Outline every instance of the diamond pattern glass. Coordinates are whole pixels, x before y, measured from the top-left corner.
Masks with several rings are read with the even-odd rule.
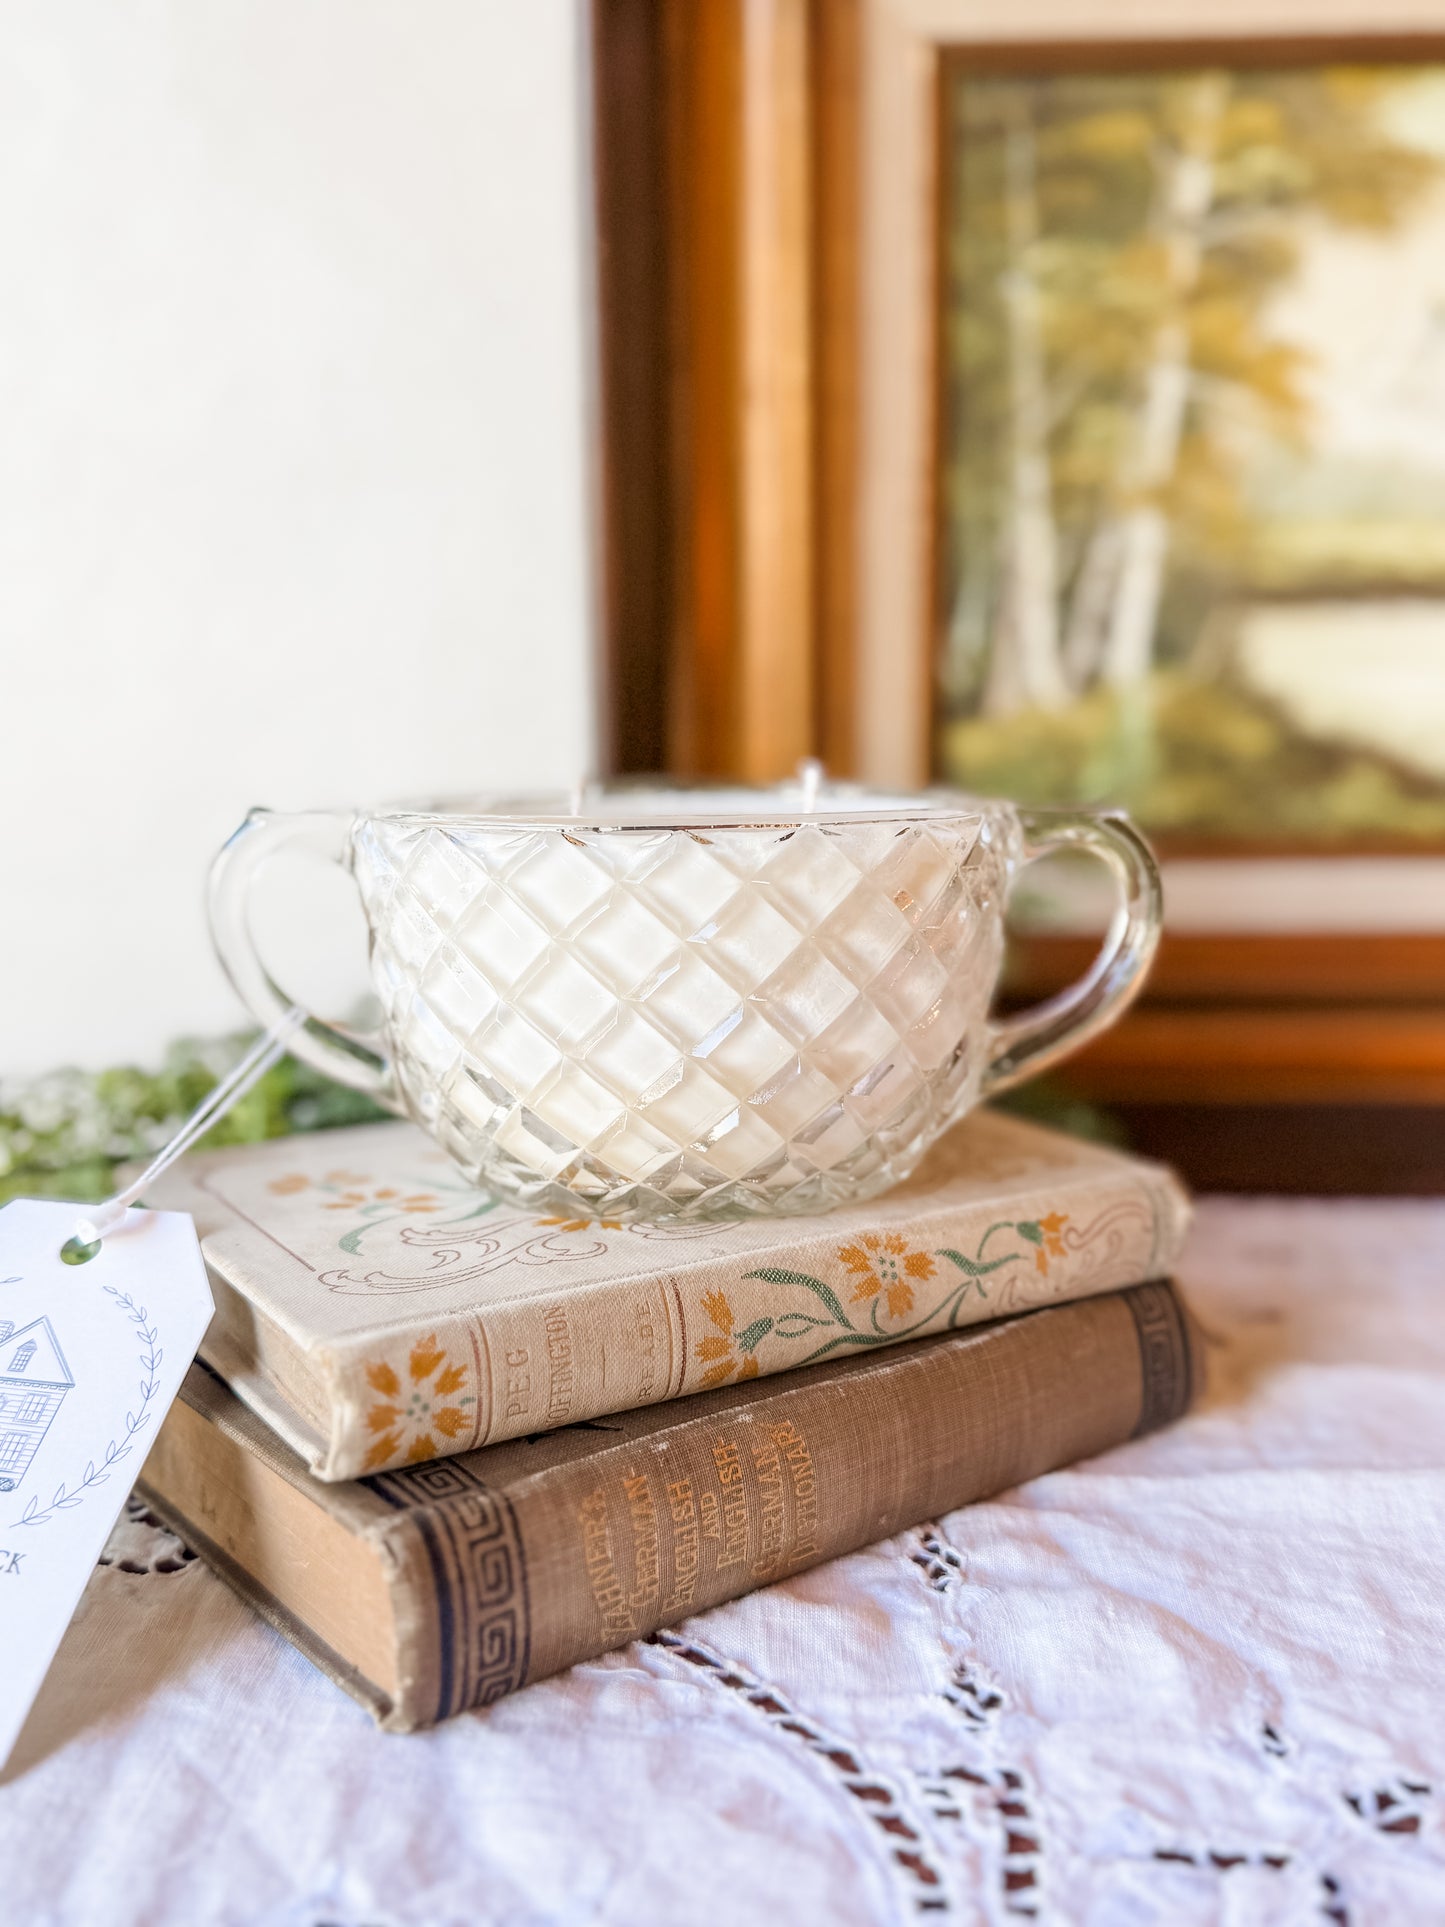
[[[550,1216],[660,1219],[814,1212],[874,1195],[907,1176],[931,1141],[974,1103],[1060,1060],[1110,1024],[1142,984],[1161,929],[1159,872],[1141,836],[1117,812],[1036,813],[943,791],[885,797],[806,772],[775,790],[605,792],[361,815],[252,811],[212,864],[209,911],[216,948],[242,1000],[300,1059],[427,1127],[472,1181]],[[248,895],[257,872],[283,850],[327,858],[353,871],[365,903],[383,1028],[368,1033],[297,1011],[251,941]],[[991,1020],[988,1008],[1001,964],[1003,901],[1018,864],[1055,849],[1086,851],[1108,867],[1119,904],[1099,956],[1076,985],[1033,1009]]]
[[[971,803],[953,813],[700,828],[521,826],[464,818],[374,815],[356,822],[350,854],[372,928],[373,968],[400,1097],[477,1184],[542,1212],[623,1219],[815,1212],[877,1193],[905,1177],[937,1134],[975,1100],[987,1054],[987,1012],[1002,949],[1001,903],[1019,839],[1012,811]]]

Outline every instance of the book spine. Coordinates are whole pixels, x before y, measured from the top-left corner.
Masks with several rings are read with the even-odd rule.
[[[389,1527],[403,1689],[388,1724],[414,1727],[466,1710],[705,1609],[1167,1423],[1190,1402],[1193,1369],[1187,1322],[1171,1285],[1150,1284],[1017,1318],[838,1372],[794,1374],[776,1387],[689,1401],[673,1426],[489,1486],[465,1462],[453,1460],[368,1482],[399,1510]]]
[[[376,1473],[770,1374],[1128,1285],[1169,1273],[1178,1257],[1189,1215],[1184,1193],[1166,1170],[1145,1166],[1096,1173],[1008,1201],[931,1212],[908,1227],[840,1238],[823,1219],[809,1236],[746,1260],[709,1260],[505,1303],[389,1334],[372,1333],[327,1349],[331,1437],[317,1476],[333,1481]]]

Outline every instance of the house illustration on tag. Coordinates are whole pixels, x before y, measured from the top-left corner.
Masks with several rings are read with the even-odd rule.
[[[42,1317],[17,1330],[11,1322],[0,1320],[0,1492],[12,1491],[24,1477],[50,1425],[74,1382],[49,1320]]]

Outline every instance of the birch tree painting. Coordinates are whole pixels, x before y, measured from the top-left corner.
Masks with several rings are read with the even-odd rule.
[[[1239,638],[1268,611],[1340,604],[1366,636],[1379,598],[1410,596],[1417,661],[1435,669],[1445,723],[1445,515],[1410,536],[1412,507],[1437,487],[1445,508],[1445,71],[1378,67],[951,78],[948,93],[940,762],[949,778],[1039,801],[1121,800],[1159,828],[1243,833],[1445,835],[1445,771],[1415,757],[1408,734],[1350,734],[1357,702],[1334,733],[1256,670]],[[1396,552],[1386,564],[1340,512],[1311,549],[1285,511],[1327,469],[1338,505],[1362,484],[1331,455],[1314,318],[1290,300],[1342,237],[1360,237],[1365,272],[1419,225],[1440,235],[1440,284],[1407,291],[1420,319],[1405,355],[1441,353],[1438,414],[1413,494],[1414,456],[1366,504],[1361,524],[1392,518]]]

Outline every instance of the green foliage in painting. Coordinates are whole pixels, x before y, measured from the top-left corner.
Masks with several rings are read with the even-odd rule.
[[[1012,717],[964,716],[944,725],[943,762],[981,791],[1022,796],[1043,807],[1095,802],[1123,805],[1156,831],[1183,833],[1205,830],[1237,836],[1352,842],[1382,833],[1428,840],[1445,840],[1445,795],[1439,787],[1399,769],[1383,756],[1310,739],[1265,701],[1225,678],[1212,683],[1168,668],[1155,671],[1133,691],[1096,687],[1065,707],[1024,709]]]
[[[1435,157],[1392,136],[1383,106],[1410,69],[1318,68],[1002,78],[960,75],[951,89],[947,279],[943,582],[945,612],[943,766],[949,775],[1039,801],[1124,800],[1156,826],[1349,834],[1373,828],[1438,837],[1445,822],[1442,794],[1377,754],[1298,749],[1294,727],[1251,692],[1230,686],[1229,614],[1257,583],[1296,589],[1266,546],[1249,483],[1261,443],[1307,452],[1312,428],[1306,357],[1271,325],[1271,305],[1292,280],[1312,231],[1396,232],[1442,175]],[[1301,781],[1313,786],[1286,824],[1279,805]]]

